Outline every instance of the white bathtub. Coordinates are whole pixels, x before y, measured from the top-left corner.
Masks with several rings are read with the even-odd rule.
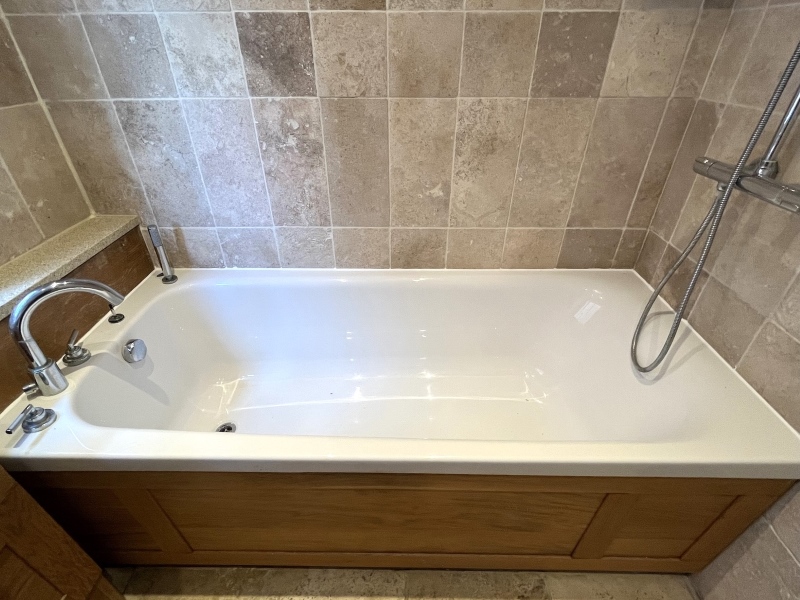
[[[43,433],[2,435],[0,463],[11,470],[82,470],[295,471],[695,477],[800,478],[800,436],[692,330],[684,325],[671,359],[658,373],[644,378],[633,371],[628,355],[631,333],[651,289],[631,270],[543,271],[178,270],[179,283],[166,287],[153,275],[129,295],[119,309],[126,317],[120,324],[99,323],[84,340],[94,357],[86,365],[66,370],[71,386],[59,396],[35,401],[58,412],[58,421]],[[124,363],[119,349],[130,338],[143,338],[150,352],[141,364]],[[648,328],[642,349],[653,354],[670,320],[665,313]],[[3,430],[26,402],[22,397],[0,416]],[[237,433],[214,432],[224,422],[235,422]]]

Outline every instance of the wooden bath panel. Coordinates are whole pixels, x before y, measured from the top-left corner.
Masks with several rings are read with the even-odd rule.
[[[638,571],[683,573],[701,570],[793,484],[788,480],[487,476],[390,474],[130,472],[18,472],[15,477],[100,564],[229,565]]]

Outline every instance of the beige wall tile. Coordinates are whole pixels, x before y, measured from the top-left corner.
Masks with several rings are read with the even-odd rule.
[[[250,94],[254,96],[304,96],[316,94],[314,62],[308,13],[236,12],[235,16],[244,66]]]
[[[696,266],[696,261],[690,256],[678,269],[673,276],[665,286],[661,294],[664,300],[676,311],[685,294],[687,288]],[[682,251],[670,244],[666,248],[654,275],[654,286],[660,282],[677,261]],[[689,314],[701,295],[705,285],[709,278],[707,272],[703,270],[699,277],[693,294],[687,305],[685,314]]]
[[[100,73],[85,34],[79,17],[74,15],[62,16],[22,16],[9,18],[11,28],[42,98],[49,99],[90,99],[107,97]]]
[[[673,94],[678,97],[697,98],[702,90],[722,37],[725,31],[731,12],[729,8],[705,8],[701,13],[694,35],[676,84]]]
[[[83,15],[83,21],[110,95],[119,98],[173,97],[177,95],[166,51],[156,17],[152,14]]]
[[[467,13],[464,34],[460,95],[468,97],[527,96],[531,78],[541,13],[489,13]]]
[[[220,227],[234,227],[239,226],[258,227],[271,226],[273,222],[254,128],[250,102],[245,99],[234,99],[222,100],[184,100],[184,110],[216,225]]]
[[[543,0],[466,0],[466,9],[471,10],[539,10],[542,8]]]
[[[623,233],[612,264],[612,268],[628,269],[634,267],[639,255],[647,233],[647,229],[625,229]]]
[[[748,49],[757,29],[761,15],[760,11],[744,10],[734,10],[731,17],[711,68],[705,85],[701,94],[702,98],[716,102],[726,102],[732,90]]]
[[[337,268],[390,268],[390,230],[386,228],[349,228],[343,229],[335,228],[333,232]]]
[[[667,96],[671,93],[682,63],[687,44],[691,36],[697,15],[696,10],[680,9],[672,10],[624,11],[621,15],[604,82],[600,95],[611,97]]]
[[[282,267],[293,268],[331,268],[335,266],[334,261],[332,234],[330,228],[312,227],[280,227],[275,229],[277,237]]]
[[[46,237],[52,236],[88,217],[90,213],[87,205],[40,105],[24,105],[0,110],[0,155],[5,162],[9,172],[19,188],[36,221]]]
[[[446,262],[447,268],[456,269],[470,269],[499,268],[501,264],[505,234],[505,229],[465,229],[451,228],[448,233],[447,254]]]
[[[73,0],[1,0],[0,5],[7,15],[23,13],[33,14],[44,13],[70,13],[75,12],[75,5]]]
[[[695,100],[691,98],[674,98],[669,101],[661,124],[644,172],[638,187],[635,198],[628,220],[628,227],[648,227],[658,204],[660,197],[673,164],[695,105]]]
[[[763,519],[759,519],[716,560],[700,574],[692,577],[692,581],[699,595],[705,600],[746,600],[774,598],[791,598],[800,587],[800,569],[794,559],[769,526]]]
[[[390,97],[456,97],[458,93],[464,15],[455,13],[416,12],[392,14],[388,16]]]
[[[392,268],[411,268],[415,269],[428,268],[444,268],[447,239],[447,229],[402,229],[392,228],[391,233],[391,260]]]
[[[733,292],[713,278],[709,278],[689,316],[689,321],[702,337],[712,345],[729,364],[737,364],[765,319]]]
[[[666,248],[666,243],[651,231],[648,231],[640,254],[635,266],[636,271],[650,284],[654,285],[656,271]]]
[[[295,98],[277,99],[253,99],[253,107],[274,218],[276,225],[330,226],[330,214],[319,101],[315,99]]]
[[[545,0],[545,10],[618,10],[621,6],[623,0]]]
[[[452,162],[457,101],[444,99],[390,100],[390,142],[391,164],[390,182],[391,192],[391,222],[393,226],[408,227],[426,227],[447,226],[451,191]]]
[[[564,229],[508,229],[506,237],[501,267],[515,269],[521,268],[526,269],[535,269],[556,268],[564,234]]]
[[[598,106],[568,223],[572,227],[620,227],[626,224],[631,206],[664,110],[665,100],[660,98],[623,98],[619,99],[600,99]]]
[[[775,321],[788,332],[796,338],[800,338],[800,279],[796,279],[795,283],[793,284],[784,296],[774,315]]]
[[[797,36],[785,33],[800,31],[800,5],[768,7],[745,61],[731,97],[732,102],[760,107],[766,105],[797,44]],[[795,90],[800,82],[800,76],[795,75],[786,90]]]
[[[153,0],[154,10],[161,11],[222,11],[230,9],[231,5],[230,0]]]
[[[231,5],[234,10],[303,10],[307,9],[307,0],[231,0]]]
[[[172,265],[178,268],[220,268],[225,266],[217,232],[214,228],[160,228],[159,232]]]
[[[596,100],[587,98],[568,99],[531,99],[528,106],[516,180],[514,187],[509,227],[564,227],[566,224],[596,107]]]
[[[463,0],[388,0],[388,10],[461,10],[463,6]]]
[[[388,176],[388,107],[385,99],[322,99],[322,113],[333,224],[337,226],[389,226],[390,212]]]
[[[410,600],[430,598],[523,598],[527,600],[549,600],[542,575],[538,573],[528,572],[422,571],[409,571],[407,577],[406,597]]]
[[[32,102],[36,101],[36,97],[23,65],[20,57],[15,48],[6,24],[0,21],[0,80],[3,84],[0,88],[0,107]]]
[[[668,177],[651,224],[652,229],[663,238],[669,239],[679,218],[680,212],[693,185],[693,164],[696,157],[705,155],[723,108],[717,104],[705,101],[698,101]]]
[[[386,8],[386,0],[309,0],[311,10],[382,10]]]
[[[77,11],[92,12],[112,11],[117,12],[148,11],[154,9],[151,0],[76,0]]]
[[[80,178],[94,209],[100,214],[138,214],[143,224],[154,223],[154,216],[146,198],[111,101],[51,102],[49,110],[67,151]]]
[[[273,230],[264,228],[223,228],[217,230],[226,267],[243,268],[254,268],[279,267],[280,263],[277,252],[277,247]]]
[[[543,16],[530,96],[535,97],[597,97],[600,93],[619,16],[618,12],[545,12]]]
[[[617,600],[652,598],[654,600],[693,600],[694,596],[687,586],[684,578],[680,576],[664,576],[641,574],[564,573],[545,573],[544,578],[551,600],[570,600],[577,599],[598,600],[607,598]]]
[[[115,105],[121,124],[158,223],[159,227],[209,227],[213,225],[213,220],[204,189],[180,103],[176,101],[116,101]]]
[[[611,268],[622,232],[622,229],[566,229],[557,266],[561,268]]]
[[[772,524],[773,528],[780,539],[796,557],[800,553],[800,492],[800,485],[795,485],[777,504],[770,509],[766,516],[767,520]]]
[[[458,227],[497,227],[506,225],[523,127],[526,101],[516,99],[468,99],[459,102],[451,209],[450,225]]]
[[[386,40],[387,30],[386,15],[381,13],[342,12],[338,13],[318,13],[312,15],[313,32],[315,48],[314,56],[320,97],[381,97],[387,94],[387,53]]]
[[[222,97],[242,96],[247,93],[233,16],[229,14],[201,13],[174,13],[159,15],[164,40],[169,54],[175,81],[181,96],[186,97],[204,96],[213,97]]]
[[[43,241],[43,236],[39,231],[28,209],[4,166],[0,163],[0,229],[3,233],[0,237],[0,266],[30,249]]]

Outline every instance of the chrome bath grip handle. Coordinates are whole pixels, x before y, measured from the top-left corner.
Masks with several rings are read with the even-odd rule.
[[[24,421],[28,415],[34,408],[33,404],[28,404],[21,412],[16,418],[9,426],[6,430],[6,434],[12,435],[20,426]]]

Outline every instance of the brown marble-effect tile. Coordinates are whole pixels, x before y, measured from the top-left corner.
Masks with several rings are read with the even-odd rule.
[[[461,10],[463,6],[463,0],[388,0],[388,10]]]
[[[698,332],[729,364],[736,365],[765,319],[749,306],[733,292],[713,278],[709,278],[689,315],[689,321]]]
[[[774,320],[788,332],[796,338],[800,339],[800,278],[798,278],[785,294],[774,314]]]
[[[245,99],[204,99],[184,101],[185,114],[216,225],[220,227],[265,227],[273,224],[253,120],[250,102]]]
[[[420,571],[409,571],[407,576],[406,597],[410,600],[418,600],[428,598],[515,598],[522,600],[549,600],[542,574],[531,572],[452,571]]]
[[[460,95],[466,97],[527,96],[533,67],[541,14],[533,12],[529,13],[477,12],[467,13],[464,32]]]
[[[75,15],[49,16],[15,16],[9,17],[11,28],[42,98],[57,100],[106,98],[107,94],[102,79],[79,17]]]
[[[387,15],[382,13],[332,12],[312,14],[312,21],[315,50],[314,55],[320,97],[382,97],[387,95]]]
[[[696,261],[689,257],[680,266],[661,292],[661,296],[673,309],[677,309],[684,296],[691,278],[696,267]],[[681,252],[672,245],[667,245],[653,277],[653,283],[654,287],[662,280],[678,259]],[[700,275],[693,294],[687,305],[686,314],[690,313],[701,294],[708,279],[708,275],[704,270]]]
[[[384,10],[386,7],[386,0],[309,0],[310,10]]]
[[[705,8],[701,11],[699,20],[673,92],[674,97],[697,98],[701,92],[716,54],[730,16],[730,9],[710,8]]]
[[[149,11],[153,9],[153,5],[151,0],[76,0],[76,7],[79,12],[132,12]]]
[[[636,263],[644,242],[647,233],[647,229],[625,229],[623,233],[612,264],[613,268],[629,269],[634,267]]]
[[[389,179],[388,174],[388,110],[387,101],[383,99],[322,99],[322,115],[325,143],[332,218],[334,226],[386,227],[390,222]]]
[[[333,238],[334,242],[337,268],[368,268],[377,269],[390,268],[390,230],[386,228],[352,228],[340,229],[333,229]]]
[[[557,266],[561,268],[610,268],[622,233],[622,229],[566,229]]]
[[[631,98],[609,99],[604,98],[599,101],[568,223],[570,227],[620,227],[626,224],[631,206],[663,113],[665,100],[660,98]]]
[[[232,14],[214,13],[172,13],[159,15],[159,20],[178,90],[182,97],[232,97],[248,95],[242,67],[235,23]]]
[[[800,553],[800,484],[796,484],[778,503],[771,508],[765,516],[772,525],[777,535],[790,551],[796,556]]]
[[[62,355],[71,332],[76,327],[82,336],[102,317],[108,312],[108,305],[98,297],[81,294],[69,294],[54,298],[43,304],[32,317],[31,328],[33,335],[47,356],[58,358]],[[127,294],[153,271],[153,266],[139,229],[135,228],[71,272],[65,277],[94,279],[104,282],[123,294]],[[0,336],[0,411],[21,394],[21,386],[31,381],[24,358],[7,333]],[[7,331],[7,319],[0,321],[0,330]],[[64,319],[64,314],[70,314],[70,319]]]
[[[528,106],[516,180],[514,187],[509,226],[514,227],[565,227],[596,108],[596,100],[587,98],[569,99],[531,99]]]
[[[474,228],[466,229],[450,228],[448,235],[446,266],[452,269],[493,269],[501,266],[505,233],[505,229],[478,229]]]
[[[330,226],[330,214],[319,100],[300,98],[283,98],[279,99],[253,99],[253,105],[264,167],[268,184],[274,220],[277,225]]]
[[[217,231],[226,267],[241,268],[272,268],[280,266],[275,237],[272,229],[262,228],[240,227],[236,228],[218,228]]]
[[[444,268],[447,242],[447,229],[404,229],[392,228],[391,233],[391,260],[392,268],[409,268],[413,269]]]
[[[83,16],[82,19],[109,92],[112,97],[124,98],[175,97],[176,91],[166,51],[156,17],[152,14],[92,14]]]
[[[178,101],[153,101],[116,101],[115,106],[124,132],[159,227],[208,227],[214,224],[181,106]]]
[[[797,33],[800,29],[800,5],[771,7],[767,9],[743,66],[730,99],[736,103],[759,107],[766,105],[797,44]],[[786,89],[795,90],[800,82],[800,77],[796,73]],[[788,100],[788,96],[783,101],[784,105]]]
[[[450,202],[454,129],[457,107],[456,100],[438,99],[405,99],[401,100],[390,100],[390,143],[391,165],[390,181],[391,201],[391,226],[410,227],[447,227]]]
[[[236,12],[235,16],[248,87],[252,96],[312,96],[317,94],[309,18],[308,13],[252,12]]]
[[[231,2],[228,0],[153,0],[153,6],[156,11],[226,11],[231,9]]]
[[[517,99],[468,99],[459,102],[450,222],[451,227],[506,227],[524,120],[526,101]]]
[[[716,102],[726,102],[732,90],[760,21],[760,12],[748,10],[734,10],[731,16],[725,32],[719,46],[704,87],[701,94],[701,98]]]
[[[4,166],[0,162],[0,230],[3,234],[0,238],[0,264],[3,264],[16,257],[43,241],[43,236],[39,231],[28,209]]]
[[[691,37],[697,16],[696,9],[679,9],[675,10],[622,11],[601,92],[601,96],[614,97],[662,97],[670,95],[681,67],[687,45]]]
[[[5,162],[9,172],[19,188],[35,219],[46,237],[51,237],[89,216],[90,212],[41,106],[37,105],[24,105],[0,110],[0,155]]]
[[[73,0],[0,0],[0,5],[6,14],[10,15],[23,13],[30,14],[63,14],[75,12],[75,4]]]
[[[501,266],[510,269],[547,269],[556,267],[564,234],[564,229],[508,229],[505,242]]]
[[[0,107],[32,102],[36,101],[36,96],[26,73],[20,57],[16,50],[7,27],[5,23],[0,22],[0,80],[3,84],[0,88]]]
[[[231,5],[234,10],[298,10],[302,11],[307,9],[307,0],[231,0]]]
[[[174,267],[183,268],[220,268],[225,266],[217,230],[213,228],[160,228],[159,231],[167,253]]]
[[[655,141],[636,194],[627,222],[629,227],[648,227],[652,219],[682,140],[687,126],[695,106],[695,100],[691,98],[674,98],[669,101]]]
[[[674,575],[627,574],[615,573],[543,573],[548,592],[548,600],[694,600],[694,596],[683,576]]]
[[[534,97],[599,97],[619,16],[619,12],[547,12],[543,15],[530,95]]]
[[[331,268],[335,266],[332,234],[330,228],[314,227],[280,227],[275,229],[277,237],[279,252],[281,259],[281,266],[289,268]]]
[[[652,220],[651,229],[664,239],[670,239],[680,216],[680,212],[693,185],[693,164],[697,156],[704,156],[716,128],[721,111],[721,105],[701,100],[696,105],[685,134],[671,169]]]
[[[666,248],[666,243],[651,231],[648,232],[637,261],[634,267],[637,272],[649,283],[653,286],[657,269]]]
[[[111,101],[51,102],[48,107],[66,149],[80,178],[95,211],[100,214],[137,214],[143,223],[153,223],[154,216],[146,198]]]
[[[464,15],[453,13],[416,12],[389,15],[388,32],[390,97],[458,97],[463,24]]]
[[[468,10],[540,10],[543,4],[543,0],[466,0],[465,8]]]
[[[545,0],[545,10],[619,10],[623,0]]]
[[[792,598],[800,587],[800,568],[794,558],[778,538],[763,518],[759,519],[711,564],[699,574],[693,576],[691,580],[698,594],[705,600],[744,600],[782,598]]]

